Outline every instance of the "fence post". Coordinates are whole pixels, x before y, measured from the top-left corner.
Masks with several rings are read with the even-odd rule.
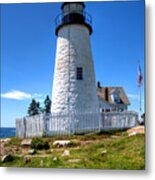
[[[24,128],[23,126],[24,133],[23,134],[23,138],[26,138],[26,120],[27,119],[23,118],[23,124]]]
[[[103,113],[99,112],[99,116],[98,121],[99,119],[99,125],[98,123],[99,128],[98,129],[100,133],[101,131],[101,126],[102,114]]]

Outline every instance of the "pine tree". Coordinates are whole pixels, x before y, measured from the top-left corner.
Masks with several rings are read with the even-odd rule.
[[[44,112],[47,113],[51,113],[51,101],[48,95],[47,95],[45,100],[44,103],[45,107],[44,108]]]
[[[40,109],[40,104],[38,101],[37,103],[35,99],[32,99],[32,103],[31,101],[29,108],[28,109],[28,114],[29,116],[33,116],[39,114],[40,114],[41,108]]]

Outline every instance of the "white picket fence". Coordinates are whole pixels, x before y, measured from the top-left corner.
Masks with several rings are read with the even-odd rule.
[[[21,138],[28,137],[44,136],[65,135],[79,134],[97,131],[118,130],[126,129],[132,127],[136,126],[138,118],[138,114],[135,112],[131,112],[127,111],[129,112],[119,112],[97,113],[64,113],[46,114],[42,114],[34,116],[21,118],[20,119],[16,119],[16,136]]]
[[[101,113],[100,124],[100,131],[115,130],[121,130],[130,128],[136,126],[138,123],[138,113],[130,111],[126,111],[128,112],[115,112],[105,113]]]

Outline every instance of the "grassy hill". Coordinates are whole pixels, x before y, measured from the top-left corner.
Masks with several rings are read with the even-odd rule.
[[[24,148],[20,147],[21,140],[16,138],[12,138],[11,141],[4,145],[5,148],[9,148],[13,155],[13,161],[4,163],[0,162],[0,166],[27,167],[32,167],[55,168],[89,168],[102,169],[106,169],[143,170],[145,167],[144,158],[145,154],[144,149],[144,135],[142,134],[132,136],[128,136],[127,132],[116,132],[114,133],[92,134],[72,136],[70,137],[62,137],[42,138],[48,142],[51,148],[47,150],[38,150],[35,155],[27,155],[29,148]],[[53,146],[53,142],[60,139],[71,140],[72,143],[68,146],[59,148]],[[69,155],[65,156],[61,156],[65,150],[69,151]]]

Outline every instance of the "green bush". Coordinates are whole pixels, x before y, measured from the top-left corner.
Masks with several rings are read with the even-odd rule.
[[[47,141],[40,137],[36,137],[38,138],[33,138],[31,143],[31,147],[32,149],[41,150],[45,149],[45,150],[49,149],[49,145],[48,141]]]
[[[21,142],[21,139],[16,137],[11,137],[11,139],[8,143],[8,145],[10,145],[19,146]]]

